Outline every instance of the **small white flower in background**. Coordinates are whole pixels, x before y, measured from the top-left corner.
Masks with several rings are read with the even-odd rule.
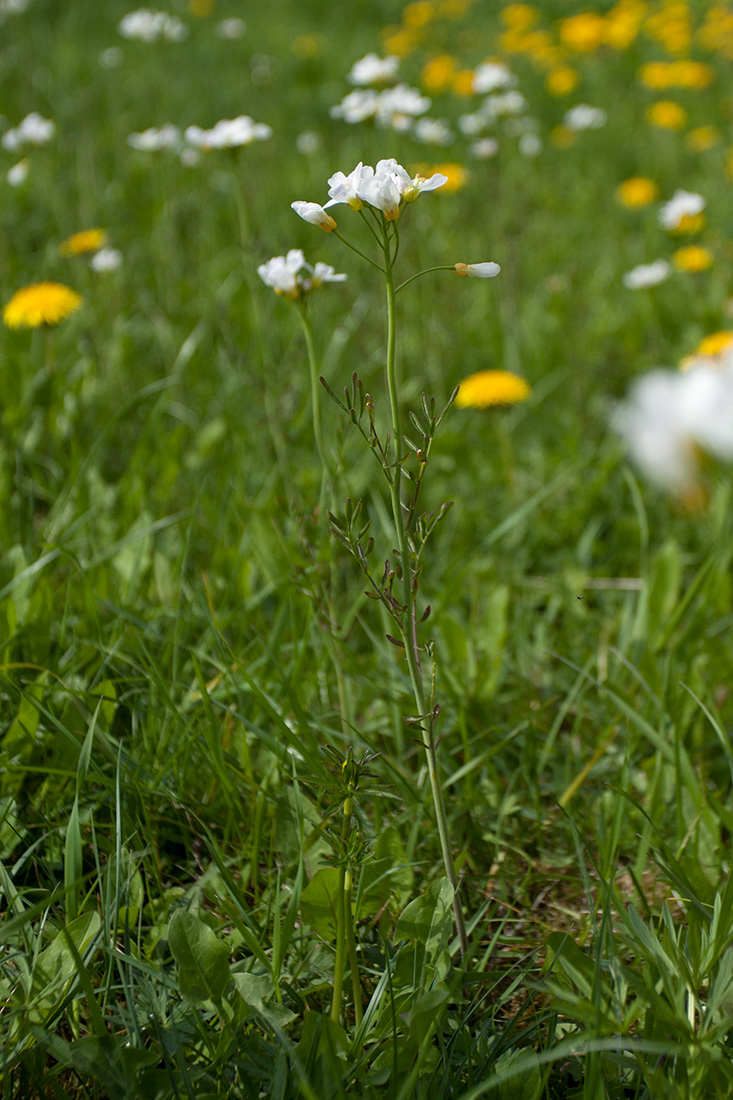
[[[296,138],[296,148],[298,152],[305,156],[310,156],[314,155],[320,151],[323,143],[320,135],[315,131],[302,131]]]
[[[474,137],[480,134],[486,127],[490,120],[480,111],[462,115],[458,118],[458,127],[462,134],[467,137]]]
[[[124,57],[122,49],[117,46],[113,46],[106,49],[101,52],[98,59],[99,63],[103,68],[110,69],[117,68],[121,63]]]
[[[478,95],[485,94],[501,89],[515,87],[517,79],[508,67],[502,61],[481,63],[473,72],[472,87],[473,92]]]
[[[163,38],[170,41],[182,41],[188,34],[188,28],[176,17],[163,12],[150,9],[141,8],[125,15],[118,25],[118,33],[128,39],[135,39],[150,43]]]
[[[12,166],[6,173],[6,181],[12,187],[17,187],[22,185],[25,181],[29,173],[30,164],[27,158]]]
[[[109,247],[105,247],[98,250],[91,258],[89,262],[90,266],[95,272],[102,273],[111,272],[119,269],[122,263],[122,253],[117,249]]]
[[[194,125],[187,128],[184,135],[187,142],[194,147],[211,150],[212,149],[233,148],[247,145],[255,141],[268,140],[272,135],[272,129],[267,124],[255,123],[250,116],[243,115],[233,119],[225,119],[218,121],[212,129],[204,129]]]
[[[189,146],[182,149],[179,155],[180,162],[184,167],[191,168],[195,167],[201,162],[201,154],[198,149]]]
[[[657,286],[666,280],[671,273],[672,269],[669,263],[663,259],[658,259],[648,264],[638,265],[623,275],[623,284],[629,289],[642,289]]]
[[[377,54],[372,52],[355,62],[346,78],[349,83],[362,86],[388,81],[395,76],[399,67],[399,57],[389,56],[381,59]]]
[[[706,201],[701,194],[678,189],[670,200],[660,208],[658,217],[660,225],[667,230],[673,230],[677,228],[682,220],[687,217],[693,217],[701,213],[706,205]]]
[[[7,15],[20,14],[26,11],[29,6],[29,0],[0,0],[0,20]]]
[[[349,124],[356,124],[375,116],[379,99],[379,94],[370,89],[356,90],[348,94],[342,99],[341,103],[331,108],[329,113],[332,118],[341,118]]]
[[[181,132],[175,125],[167,124],[160,128],[151,127],[142,132],[128,134],[127,142],[132,148],[139,151],[154,152],[170,149],[178,149],[181,144]]]
[[[684,495],[694,491],[698,478],[697,452],[702,451],[721,461],[733,461],[733,360],[720,370],[703,364],[683,373],[659,369],[644,376],[635,383],[627,401],[618,407],[613,417],[613,425],[624,440],[633,459],[651,479],[664,488]]]
[[[528,105],[524,96],[519,91],[509,91],[488,96],[484,101],[480,109],[480,113],[487,123],[503,116],[520,114]]]
[[[501,269],[497,263],[493,262],[483,262],[475,264],[456,263],[454,267],[455,274],[464,277],[493,278],[499,274]]]
[[[523,156],[530,157],[535,157],[540,155],[543,150],[543,143],[539,136],[534,133],[525,133],[521,135],[518,144],[519,151]]]
[[[342,282],[347,278],[346,274],[338,273],[329,265],[319,262],[313,267],[306,262],[302,249],[292,249],[284,256],[274,257],[258,267],[258,273],[263,282],[279,294],[295,299],[302,297],[326,283]]]
[[[432,144],[445,147],[453,143],[454,135],[445,119],[435,119],[423,117],[416,121],[412,130],[412,137],[417,141],[427,144]]]
[[[234,40],[242,38],[246,32],[246,23],[241,19],[236,17],[232,17],[220,21],[216,27],[216,33],[220,38],[228,40]]]
[[[469,146],[468,151],[469,155],[477,159],[489,159],[493,157],[498,153],[499,147],[499,142],[494,138],[488,137],[475,141]]]
[[[5,149],[12,152],[17,150],[28,144],[39,146],[46,144],[54,137],[56,130],[55,124],[50,120],[46,119],[37,112],[30,112],[16,128],[6,131],[2,138],[2,144]]]
[[[392,88],[386,89],[379,94],[375,117],[376,125],[383,127],[391,127],[399,132],[403,132],[411,127],[414,119],[428,111],[432,101],[417,90],[403,83]]]
[[[304,220],[309,223],[317,226],[327,232],[331,232],[335,229],[337,224],[333,218],[323,207],[316,203],[301,201],[296,201],[291,204],[291,208]]]
[[[568,129],[574,132],[579,132],[590,129],[597,129],[603,127],[607,121],[607,114],[604,110],[584,104],[578,104],[565,113],[562,124]]]

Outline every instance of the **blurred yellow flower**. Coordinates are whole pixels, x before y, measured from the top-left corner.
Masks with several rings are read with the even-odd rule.
[[[645,206],[657,199],[659,195],[659,187],[653,180],[643,177],[632,177],[622,182],[616,190],[616,198],[623,205],[629,208],[637,208]]]
[[[473,0],[442,0],[439,6],[438,14],[446,16],[450,18],[458,19],[465,15],[469,7]]]
[[[388,53],[402,58],[407,56],[415,50],[419,41],[419,36],[414,29],[395,27],[389,29],[382,34],[382,39],[385,50]]]
[[[672,86],[696,89],[708,87],[713,81],[715,74],[711,66],[703,62],[687,59],[670,63]]]
[[[528,30],[536,24],[539,18],[539,14],[537,10],[529,4],[523,3],[512,3],[503,8],[501,12],[500,18],[506,27],[514,30],[523,31]]]
[[[448,180],[440,189],[440,193],[447,193],[459,190],[467,183],[470,173],[462,165],[452,162],[436,165],[418,165],[415,171],[416,175],[424,178],[428,178],[437,173],[445,176]]]
[[[661,6],[647,18],[645,25],[646,34],[651,38],[659,43],[670,53],[683,53],[691,46],[692,30],[689,10],[685,0],[663,0]]]
[[[687,119],[687,112],[677,103],[670,100],[660,100],[649,106],[646,116],[649,123],[654,126],[665,129],[678,130],[685,126]]]
[[[641,66],[638,73],[638,80],[647,87],[657,90],[669,87],[671,82],[670,66],[668,62],[662,61],[652,61]]]
[[[701,341],[696,350],[697,354],[708,356],[716,356],[721,352],[733,348],[733,331],[727,330],[723,330],[716,333],[710,334]]]
[[[459,391],[454,404],[460,408],[487,408],[492,406],[513,404],[526,400],[531,391],[529,384],[521,377],[511,372],[500,370],[485,370],[471,375],[461,381]]]
[[[685,140],[686,144],[692,151],[699,152],[705,151],[712,148],[720,142],[721,136],[717,128],[711,125],[703,125],[692,130],[686,135]]]
[[[215,5],[215,0],[189,0],[188,9],[193,16],[202,18],[208,16],[214,11]]]
[[[707,11],[704,22],[697,32],[698,41],[707,50],[718,52],[727,58],[733,59],[733,12],[726,3],[719,2],[711,4]]]
[[[469,96],[473,95],[473,69],[460,69],[454,76],[451,83],[451,90],[456,94],[462,96]]]
[[[557,125],[550,133],[550,139],[555,146],[561,149],[568,149],[575,141],[577,135],[567,127],[563,125]]]
[[[79,255],[98,250],[107,242],[107,236],[105,230],[98,228],[93,228],[72,235],[59,246],[60,253],[65,256]]]
[[[690,245],[677,250],[673,255],[673,262],[679,270],[687,272],[701,272],[709,269],[714,264],[714,256],[708,249],[698,245]]]
[[[424,89],[429,92],[442,92],[450,87],[456,72],[457,66],[456,58],[448,54],[441,54],[429,58],[422,68],[421,83]]]
[[[561,66],[551,70],[548,74],[545,83],[546,88],[551,95],[557,96],[561,96],[569,94],[574,91],[578,84],[580,79],[579,74],[576,70],[568,66]]]
[[[671,231],[677,235],[691,235],[700,231],[705,225],[705,214],[701,212],[696,214],[682,214],[678,222]]]
[[[34,328],[44,324],[57,324],[80,307],[82,299],[74,290],[61,284],[49,282],[30,285],[17,291],[5,306],[3,312],[3,321],[10,328],[30,327]]]
[[[617,4],[606,14],[605,40],[608,45],[619,51],[629,48],[637,37],[647,9],[647,4],[642,0],[618,0]]]
[[[592,12],[582,12],[576,15],[567,17],[559,22],[558,32],[560,41],[570,49],[579,52],[592,52],[598,49],[605,41],[605,21],[602,15]]]
[[[402,21],[405,27],[420,28],[425,26],[433,20],[436,14],[435,5],[429,0],[413,0],[413,2],[408,4],[403,10],[402,15]]]
[[[294,55],[300,59],[305,60],[316,57],[322,53],[326,44],[326,40],[324,36],[316,33],[307,33],[296,36],[292,41],[291,48]]]

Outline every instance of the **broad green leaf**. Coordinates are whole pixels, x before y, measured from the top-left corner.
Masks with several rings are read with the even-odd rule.
[[[70,937],[79,955],[83,955],[100,928],[100,916],[95,912],[88,912],[81,915],[69,923],[39,955],[32,970],[30,991],[28,1001],[31,1008],[29,1019],[35,1023],[43,1023],[45,1018],[64,998],[69,982],[76,972],[76,964],[68,942]]]
[[[499,1100],[539,1100],[542,1089],[542,1078],[537,1057],[533,1051],[516,1049],[505,1052],[495,1063],[493,1069],[499,1081],[489,1095]]]
[[[338,868],[326,867],[318,870],[300,895],[300,909],[302,920],[325,938],[331,939],[335,935],[339,873]]]
[[[295,1014],[284,1006],[276,1002],[270,1003],[275,997],[275,987],[268,975],[258,975],[246,972],[233,975],[236,990],[243,1000],[249,1007],[257,1012],[276,1030],[282,1029],[295,1018]]]
[[[452,910],[454,891],[447,878],[443,877],[430,885],[427,891],[408,904],[398,919],[395,931],[395,940],[409,939],[422,945],[429,951],[447,942],[452,930],[453,919]]]
[[[228,948],[217,937],[211,928],[193,914],[180,908],[172,915],[168,928],[168,939],[171,951],[178,966],[179,989],[183,997],[192,1004],[199,1004],[208,1000],[219,1002],[223,997],[230,979]]]

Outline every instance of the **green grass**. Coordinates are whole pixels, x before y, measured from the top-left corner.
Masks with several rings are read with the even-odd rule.
[[[730,326],[730,193],[725,144],[694,154],[679,134],[650,130],[643,115],[653,98],[678,98],[695,124],[726,125],[725,58],[693,48],[718,74],[708,90],[655,94],[634,82],[638,65],[665,52],[643,36],[629,51],[579,57],[582,85],[567,102],[551,99],[529,58],[510,58],[546,146],[538,159],[523,158],[506,135],[497,160],[468,162],[463,138],[447,151],[416,145],[409,137],[331,120],[327,109],[347,92],[345,73],[402,14],[399,4],[225,6],[198,20],[181,5],[188,41],[149,45],[121,40],[115,28],[128,5],[37,2],[0,28],[0,101],[10,126],[35,109],[58,124],[53,142],[30,152],[30,177],[20,189],[5,186],[5,171],[20,157],[0,150],[0,301],[27,283],[57,279],[83,294],[83,309],[52,330],[0,334],[0,1005],[0,1089],[4,1098],[377,1097],[412,1098],[728,1097],[733,1079],[733,914],[728,847],[733,823],[730,664],[732,526],[730,472],[711,469],[706,509],[687,513],[629,468],[608,417],[632,378],[658,363],[673,366],[708,333]],[[288,209],[294,198],[325,202],[329,174],[391,155],[407,165],[456,160],[472,170],[464,190],[421,197],[402,223],[399,277],[438,263],[499,261],[503,273],[488,283],[431,273],[397,298],[403,407],[419,409],[423,391],[443,404],[464,375],[487,367],[520,371],[534,387],[527,403],[508,410],[450,411],[435,439],[421,507],[456,502],[427,548],[419,599],[433,608],[422,638],[434,638],[440,769],[471,952],[461,968],[425,764],[405,664],[384,635],[393,632],[344,547],[325,535],[304,340],[288,308],[257,279],[257,264],[293,246],[350,274],[346,284],[320,290],[308,306],[323,374],[338,395],[356,370],[386,427],[383,288],[375,271]],[[625,291],[622,273],[679,246],[656,225],[656,206],[630,213],[613,200],[617,183],[632,175],[653,175],[665,200],[679,187],[706,194],[711,272],[676,275],[653,293]],[[330,1019],[343,773],[324,751],[330,744],[343,757],[378,752],[356,800],[356,943],[365,1014],[356,1022],[348,962],[342,1020]],[[209,125],[244,112],[273,126],[273,140],[183,167],[174,154],[137,154],[125,144],[129,132],[164,123]],[[381,562],[393,549],[388,495],[364,443],[323,392],[325,441],[340,470],[336,506],[363,498]],[[496,6],[477,2],[462,19],[435,22],[423,50],[455,53],[466,68],[498,52]],[[62,259],[60,241],[98,224],[125,258],[119,272],[95,276],[84,258]],[[605,107],[609,123],[561,150],[549,136],[574,101]],[[248,22],[243,40],[216,38],[215,21],[234,14]],[[294,149],[304,129],[321,134],[322,150],[308,158]],[[431,111],[454,119],[473,104],[445,95]],[[367,248],[354,214],[338,206],[339,227]],[[123,48],[121,66],[106,70],[97,59],[110,45]],[[256,55],[269,57],[269,84],[251,78]],[[403,60],[404,79],[417,83],[421,53]],[[337,670],[343,671],[352,727],[341,711]],[[570,8],[541,3],[546,28]]]

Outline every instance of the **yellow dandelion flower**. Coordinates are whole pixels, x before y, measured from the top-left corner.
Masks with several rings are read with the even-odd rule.
[[[434,4],[429,0],[413,0],[413,2],[408,4],[403,10],[402,17],[403,24],[407,27],[414,28],[421,28],[427,25],[435,18],[436,12]]]
[[[715,74],[711,66],[703,62],[687,59],[672,62],[670,67],[672,84],[674,86],[693,89],[700,89],[708,87],[713,81]]]
[[[691,245],[678,249],[673,255],[673,261],[679,270],[687,272],[701,272],[709,269],[714,264],[714,256],[707,248],[697,245]]]
[[[535,25],[539,18],[539,14],[537,10],[529,4],[523,3],[512,3],[502,9],[500,17],[501,20],[507,28],[520,31],[526,31]]]
[[[723,352],[733,348],[733,331],[727,330],[723,330],[707,336],[701,341],[696,350],[697,354],[709,356],[716,356]]]
[[[17,291],[3,309],[3,321],[9,328],[36,327],[45,324],[57,324],[81,306],[82,299],[74,290],[61,284],[49,282],[30,285]]]
[[[559,55],[557,48],[554,44],[550,32],[543,30],[535,30],[523,35],[515,51],[525,53],[536,61],[552,64],[557,63]]]
[[[657,199],[659,195],[659,187],[653,180],[643,177],[632,177],[622,182],[616,190],[616,198],[623,205],[629,208],[637,208],[646,206]]]
[[[470,174],[462,165],[453,162],[434,165],[419,165],[416,169],[416,175],[427,178],[436,173],[446,176],[447,181],[440,189],[440,193],[448,193],[460,190],[468,181]]]
[[[575,142],[577,134],[564,125],[557,125],[550,133],[550,140],[555,146],[561,149],[567,149]]]
[[[416,49],[419,41],[419,36],[414,29],[394,27],[387,30],[382,36],[383,45],[387,53],[402,58],[406,57]]]
[[[188,8],[190,12],[194,17],[203,18],[211,15],[215,8],[215,0],[189,0]]]
[[[651,89],[658,90],[665,89],[669,87],[671,83],[670,63],[662,61],[652,61],[641,66],[637,75],[639,82]]]
[[[665,129],[678,130],[685,126],[687,119],[687,112],[677,103],[670,100],[660,100],[650,105],[646,113],[647,121],[654,126]]]
[[[692,151],[699,152],[707,151],[717,145],[721,139],[720,133],[715,126],[709,125],[703,125],[692,130],[685,136],[685,143]]]
[[[430,57],[423,67],[421,77],[421,83],[426,91],[437,93],[444,91],[451,86],[457,67],[456,59],[451,55],[443,54]]]
[[[592,52],[596,50],[604,43],[606,26],[604,18],[599,14],[591,12],[583,12],[561,20],[558,29],[560,41],[570,49],[579,52]]]
[[[608,45],[617,50],[621,51],[630,47],[638,36],[646,11],[646,4],[641,0],[620,0],[608,13],[606,17],[605,39]]]
[[[580,77],[578,71],[568,66],[560,66],[550,71],[547,76],[545,83],[548,92],[554,96],[563,96],[571,93],[577,87]]]
[[[465,15],[470,5],[473,0],[442,0],[437,13],[448,18],[458,19]]]
[[[473,95],[473,69],[460,69],[454,76],[451,83],[451,89],[456,95],[468,97]]]
[[[691,235],[700,231],[705,225],[705,216],[703,212],[695,214],[683,214],[676,225],[671,231],[674,235]]]
[[[89,252],[96,251],[106,243],[107,237],[105,230],[100,228],[95,228],[75,233],[59,246],[60,253],[64,256],[80,255]]]
[[[492,406],[513,404],[526,400],[531,391],[529,384],[521,377],[511,372],[500,370],[484,370],[471,375],[461,381],[459,391],[455,401],[456,406],[460,408],[487,408]]]

